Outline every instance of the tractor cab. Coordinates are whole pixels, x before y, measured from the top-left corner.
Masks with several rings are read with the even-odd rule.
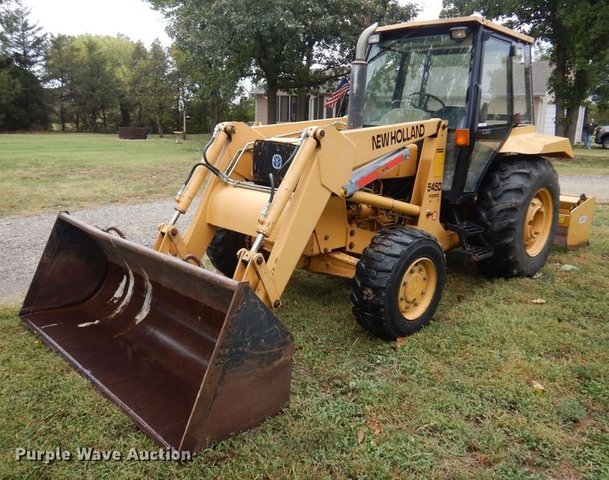
[[[487,170],[514,127],[533,125],[531,58],[532,39],[477,17],[462,18],[425,22],[414,22],[375,29],[368,41],[366,83],[363,103],[362,126],[388,125],[437,118],[447,120],[449,130],[444,172],[443,197],[451,203],[468,203],[478,190]]]

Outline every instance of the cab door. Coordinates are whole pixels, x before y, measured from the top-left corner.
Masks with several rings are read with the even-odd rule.
[[[532,97],[530,55],[530,47],[494,33],[482,32],[482,37],[479,66],[474,74],[473,118],[470,127],[472,142],[467,153],[462,159],[467,166],[464,175],[455,180],[460,184],[453,185],[453,200],[458,199],[457,204],[469,200],[478,190],[479,185],[497,152],[515,125],[532,123]]]

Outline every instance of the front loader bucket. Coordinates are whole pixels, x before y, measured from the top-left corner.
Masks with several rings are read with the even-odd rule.
[[[287,406],[290,387],[293,340],[290,334],[251,290],[247,282],[237,282],[91,227],[62,212],[57,219],[20,313],[22,321],[126,413],[148,435],[163,446],[179,450],[198,450],[238,432],[251,428]]]

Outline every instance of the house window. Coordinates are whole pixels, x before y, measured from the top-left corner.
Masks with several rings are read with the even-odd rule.
[[[278,113],[277,117],[279,122],[292,122],[297,120],[298,105],[297,96],[295,95],[291,95],[280,94],[278,97],[277,107],[278,109]]]

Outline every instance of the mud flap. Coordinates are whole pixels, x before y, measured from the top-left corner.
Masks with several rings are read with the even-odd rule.
[[[251,290],[247,282],[237,282],[92,227],[62,212],[57,219],[19,315],[25,324],[124,411],[148,435],[163,446],[179,450],[199,450],[238,432],[251,428],[286,407],[289,399],[293,345],[292,336]]]

